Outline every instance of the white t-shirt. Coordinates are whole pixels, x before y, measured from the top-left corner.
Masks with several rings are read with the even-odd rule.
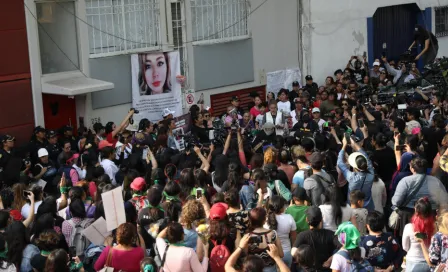
[[[112,161],[108,159],[105,159],[101,161],[101,165],[103,168],[105,172],[109,177],[111,181],[112,185],[116,185],[115,176],[119,169],[118,168],[113,161]]]
[[[21,214],[26,220],[29,217],[30,213],[30,208],[31,208],[30,204],[26,203],[22,208],[21,210]],[[37,212],[38,208],[42,202],[43,201],[37,201],[39,202],[35,202],[34,213],[35,215]]]
[[[403,249],[407,252],[406,256],[406,260],[408,260],[414,262],[425,262],[425,260],[422,249],[420,243],[416,240],[415,236],[415,232],[412,223],[407,223],[409,224],[406,224],[403,231],[402,244]]]
[[[283,112],[288,112],[288,114],[291,110],[291,106],[290,101],[287,101],[285,102],[280,101],[277,103],[278,111]]]
[[[351,270],[351,265],[348,261],[347,263],[347,259],[342,256],[342,255],[335,253],[333,256],[330,268],[333,270],[337,270],[341,272],[350,272]],[[365,257],[366,250],[362,247],[360,247],[362,259],[363,258]]]
[[[319,206],[320,209],[322,213],[323,219],[323,228],[326,229],[330,230],[334,232],[337,230],[337,226],[334,221],[335,221],[333,217],[332,209],[331,205],[327,204],[324,204]],[[344,206],[346,207],[341,207],[342,211],[342,222],[350,221],[352,216],[353,211],[351,207],[348,205]]]
[[[387,195],[386,188],[384,183],[380,178],[377,182],[373,182],[373,184],[371,190],[371,197],[374,203],[375,209],[377,211],[383,214],[384,210],[383,205],[387,197]]]
[[[289,236],[291,231],[295,231],[297,227],[293,217],[289,214],[279,214],[281,215],[276,215],[277,225],[277,235],[281,242],[283,250],[283,252],[287,252],[291,251],[291,243],[290,238]],[[265,228],[269,229],[269,225],[265,224]]]

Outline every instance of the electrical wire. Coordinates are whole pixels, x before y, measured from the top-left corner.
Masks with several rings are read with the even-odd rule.
[[[68,10],[59,3],[56,1],[55,3],[59,6],[65,11],[73,16],[78,20],[90,27],[105,34],[123,41],[126,41],[131,43],[147,45],[153,46],[166,45],[171,45],[169,44],[148,43],[129,40],[124,38],[107,32],[100,29],[92,25],[80,18],[74,13]],[[209,38],[219,34],[234,26],[243,21],[248,19],[251,14],[252,14],[260,8],[266,3],[270,0],[264,0],[262,3],[252,10],[245,16],[238,20],[234,23],[224,28],[219,31],[209,35],[202,39],[206,40]],[[193,41],[187,41],[182,44],[187,44],[195,42],[195,41],[191,40]]]
[[[74,67],[78,70],[86,77],[89,77],[79,68],[81,67],[77,66],[63,50],[56,42],[47,31],[41,24],[38,20],[36,16],[32,12],[29,8],[24,1],[24,5],[25,7],[31,15],[36,21],[38,25],[44,32],[48,37],[54,44],[58,49],[71,63]]]

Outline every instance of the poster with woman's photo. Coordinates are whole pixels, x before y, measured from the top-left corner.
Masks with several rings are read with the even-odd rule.
[[[147,118],[151,121],[158,121],[162,119],[162,110],[166,108],[175,111],[175,115],[180,115],[182,112],[182,105],[181,84],[177,81],[176,76],[180,75],[180,64],[179,53],[177,52],[162,53],[164,52],[135,54],[131,56],[132,76],[132,95],[133,107],[139,111],[143,118]]]

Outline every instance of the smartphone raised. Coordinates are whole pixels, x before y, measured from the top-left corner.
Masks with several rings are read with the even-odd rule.
[[[396,151],[404,151],[406,147],[406,145],[397,145],[395,148]]]
[[[30,192],[28,191],[23,191],[23,195],[26,199],[30,196]]]
[[[201,199],[203,195],[203,189],[199,188],[197,188],[196,191],[196,199]]]
[[[145,160],[146,160],[148,153],[149,147],[145,147],[143,150],[142,155],[142,159]]]
[[[351,134],[347,132],[345,133],[344,134],[345,138],[348,144],[349,143],[351,142],[351,137],[350,139]]]
[[[358,122],[358,126],[361,128],[365,127],[363,126],[365,125],[363,120],[361,119],[359,119]]]
[[[259,244],[262,243],[262,236],[251,236],[249,239],[249,243],[255,244]]]
[[[75,246],[71,246],[70,248],[69,246],[69,253],[68,251],[70,259],[71,260],[76,257],[76,248]]]

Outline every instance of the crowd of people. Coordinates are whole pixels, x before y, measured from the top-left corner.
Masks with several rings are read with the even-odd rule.
[[[75,137],[71,126],[55,131],[36,127],[29,143],[23,147],[15,146],[14,135],[2,135],[0,155],[0,209],[0,271],[46,272],[73,271],[211,272],[234,271],[252,272],[291,271],[444,271],[448,256],[448,193],[448,137],[446,133],[448,98],[442,95],[444,90],[435,90],[425,94],[419,89],[410,97],[388,104],[379,104],[377,92],[384,86],[398,85],[420,76],[417,66],[377,59],[370,68],[365,58],[352,56],[344,71],[338,69],[319,86],[310,75],[306,76],[306,84],[292,83],[292,90],[282,89],[276,94],[268,92],[265,98],[252,92],[250,105],[241,108],[239,97],[231,97],[226,114],[220,115],[197,104],[190,107],[191,133],[182,151],[177,144],[180,136],[172,132],[176,129],[175,112],[164,109],[161,122],[154,123],[146,119],[140,120],[137,133],[126,129],[135,112],[132,108],[121,123],[95,124],[92,130],[80,129]],[[100,245],[89,241],[82,232],[99,219],[104,218],[111,207],[103,204],[102,194],[119,187],[121,191],[127,221],[120,225]],[[366,87],[372,91],[367,100],[362,94]],[[397,104],[407,104],[406,109],[398,108]]]

